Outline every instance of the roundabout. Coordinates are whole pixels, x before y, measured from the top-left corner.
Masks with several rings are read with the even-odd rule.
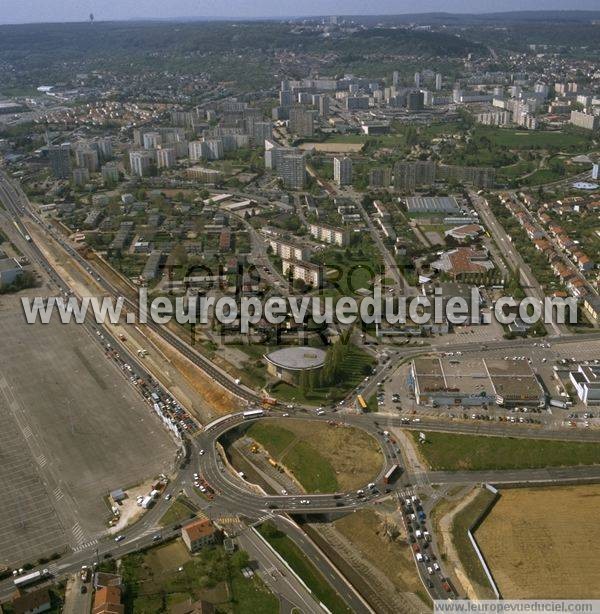
[[[276,412],[264,412],[257,417],[245,418],[244,413],[232,414],[219,419],[206,426],[204,430],[194,441],[194,447],[198,453],[199,473],[214,490],[221,502],[225,500],[246,516],[260,516],[271,512],[308,513],[320,514],[349,511],[369,505],[389,494],[390,488],[383,483],[383,478],[390,468],[401,463],[397,450],[389,440],[371,422],[364,422],[359,425],[354,424],[350,416],[335,420],[335,424],[360,430],[366,435],[373,438],[380,450],[381,462],[379,469],[373,477],[363,483],[356,483],[357,489],[338,490],[326,493],[269,494],[259,486],[253,485],[241,477],[238,473],[220,453],[217,444],[227,434],[243,426],[250,426],[263,420],[279,417]],[[313,421],[321,427],[334,422],[331,417],[303,415],[280,418],[287,421]],[[205,450],[204,454],[199,454],[200,449]]]

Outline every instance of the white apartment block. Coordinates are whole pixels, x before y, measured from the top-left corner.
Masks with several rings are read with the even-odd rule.
[[[596,130],[600,129],[600,115],[594,115],[589,113],[577,111],[572,111],[570,118],[570,123],[578,127],[589,130]]]
[[[302,279],[305,283],[314,287],[320,287],[322,283],[322,270],[320,266],[304,261],[282,260],[282,269],[284,275],[290,275],[293,280]]]
[[[130,151],[129,156],[130,160],[131,172],[140,177],[147,176],[150,171],[152,155],[149,151]]]
[[[170,168],[174,166],[176,162],[176,154],[174,148],[165,148],[156,150],[157,162],[157,168]]]
[[[334,179],[338,186],[350,185],[352,182],[352,160],[348,157],[345,156],[341,158],[335,157],[334,160]]]
[[[189,157],[191,162],[196,162],[205,159],[206,155],[207,147],[205,143],[201,141],[189,141],[188,146]]]
[[[344,229],[327,226],[311,223],[309,226],[309,231],[312,237],[323,242],[340,246],[344,246],[348,244],[349,240],[349,233]]]
[[[307,248],[286,242],[279,241],[275,239],[269,239],[269,244],[274,253],[284,260],[295,260],[300,261],[305,260],[310,256],[309,251]]]

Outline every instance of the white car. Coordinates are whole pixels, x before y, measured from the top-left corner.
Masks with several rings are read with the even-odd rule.
[[[125,536],[121,534],[116,537],[115,538],[115,542],[119,542],[125,539]]]
[[[199,450],[199,455],[201,456],[205,454],[205,450],[204,449],[200,449],[202,450]]]
[[[433,565],[433,569],[436,571],[440,571],[440,567],[438,563],[436,562],[434,562]]]
[[[431,575],[433,574],[433,568],[428,566],[427,569],[428,574]]]

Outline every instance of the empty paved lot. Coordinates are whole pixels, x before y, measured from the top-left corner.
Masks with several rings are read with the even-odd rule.
[[[131,486],[171,468],[175,452],[175,444],[137,392],[106,357],[96,339],[81,326],[52,323],[48,325],[26,325],[14,297],[0,297],[0,485],[4,501],[0,508],[0,564],[24,562],[67,546],[77,549],[95,540],[104,529],[109,512],[103,498],[112,488]]]

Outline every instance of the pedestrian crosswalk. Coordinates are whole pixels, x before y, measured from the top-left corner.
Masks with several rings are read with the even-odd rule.
[[[59,570],[59,565],[55,563],[51,563],[47,565],[48,572],[49,570],[50,575],[54,576],[58,574]]]
[[[401,501],[403,501],[407,499],[411,499],[411,497],[415,495],[415,491],[411,488],[407,488],[402,490],[398,492],[398,496]]]
[[[246,526],[241,520],[238,516],[221,516],[214,519],[215,523],[216,524],[224,528],[230,535],[235,532],[239,533],[245,530]]]
[[[219,524],[227,526],[228,525],[232,525],[239,524],[240,521],[238,516],[232,515],[223,515],[225,516],[220,516],[215,519],[215,522]]]
[[[98,543],[98,539],[92,539],[90,540],[81,526],[77,521],[72,528],[72,532],[75,539],[75,547],[73,548],[76,552],[88,549],[94,546]]]
[[[58,502],[59,501],[64,498],[64,494],[60,488],[61,487],[57,487],[53,492],[54,496]]]
[[[72,548],[74,552],[80,552],[94,548],[98,544],[98,540],[97,539],[94,539],[81,543],[76,546]]]

